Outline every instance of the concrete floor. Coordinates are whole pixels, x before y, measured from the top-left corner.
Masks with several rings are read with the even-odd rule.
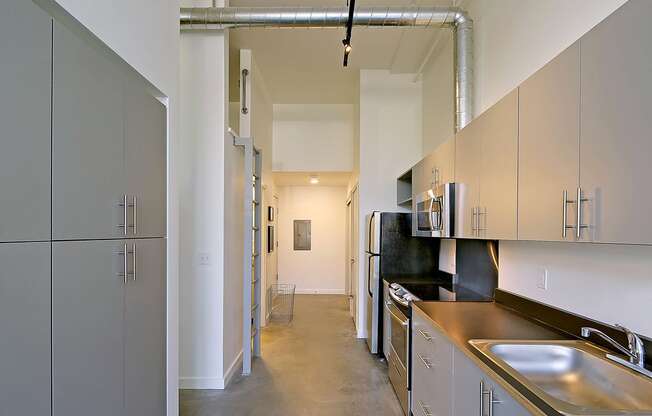
[[[353,322],[348,311],[348,299],[344,296],[320,295],[296,295],[294,320],[291,325],[272,324],[263,331],[262,357],[254,362],[253,374],[248,377],[236,377],[225,391],[203,390],[181,390],[180,395],[180,416],[404,416],[388,379],[386,363],[370,355],[364,340],[356,340]]]

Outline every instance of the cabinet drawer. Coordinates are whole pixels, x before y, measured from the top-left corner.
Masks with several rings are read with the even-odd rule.
[[[449,374],[452,372],[452,358],[453,346],[444,337],[441,333],[418,314],[413,314],[412,329],[413,367],[424,366],[423,360],[427,361],[432,367],[437,367],[438,371],[443,371]]]

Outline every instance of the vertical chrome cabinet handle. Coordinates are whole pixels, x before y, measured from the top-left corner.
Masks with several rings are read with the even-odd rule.
[[[132,249],[132,253],[133,259],[132,257],[133,264],[132,262],[133,267],[133,271],[132,276],[134,283],[137,279],[137,248],[136,243],[133,243]]]
[[[242,108],[241,110],[242,114],[248,114],[249,110],[247,106],[247,94],[246,96],[247,88],[247,77],[249,73],[250,72],[246,69],[242,69],[242,86],[241,84],[242,92]]]
[[[127,198],[128,198],[126,194],[123,194],[121,200],[118,204],[119,207],[122,207],[123,211],[122,215],[123,219],[122,223],[117,224],[117,227],[123,229],[123,235],[127,236],[128,228],[128,218],[127,209],[128,203]]]
[[[426,405],[421,401],[418,402],[418,403],[421,409],[423,416],[433,416],[433,414],[430,409],[430,407]]]
[[[432,338],[429,333],[424,331],[421,329],[417,329],[417,330],[423,337],[426,341],[432,341]]]
[[[575,200],[569,200],[568,197],[568,191],[564,189],[563,194],[563,204],[562,227],[562,236],[564,240],[567,236],[567,229],[571,229],[575,227],[571,225],[568,225],[567,210],[567,204],[571,203],[575,203]]]
[[[430,369],[432,368],[432,364],[429,358],[427,358],[423,357],[420,353],[416,353],[417,356],[423,364],[426,369]]]
[[[472,234],[475,236],[477,233],[476,221],[477,215],[477,207],[473,207],[472,210],[472,225],[471,223],[472,229]]]
[[[138,205],[137,198],[138,197],[134,196],[132,197],[132,201],[128,206],[133,209],[132,210],[132,219],[133,221],[132,224],[128,226],[133,230],[132,232],[135,236],[137,233],[137,227],[138,209]]]
[[[500,404],[503,402],[502,401],[494,399],[494,389],[490,388],[488,392],[488,397],[489,397],[488,401],[489,407],[489,416],[493,416],[493,410],[494,404]]]
[[[581,237],[581,230],[585,228],[589,228],[589,226],[582,224],[582,202],[587,202],[588,199],[582,197],[582,188],[578,186],[577,191],[577,219],[576,232],[576,236],[579,240]]]
[[[479,400],[480,398],[479,409],[479,416],[484,416],[484,399],[485,393],[484,384],[484,380],[480,379],[480,393]]]
[[[122,273],[123,280],[123,284],[127,284],[128,268],[128,250],[127,243],[123,243],[123,275]]]

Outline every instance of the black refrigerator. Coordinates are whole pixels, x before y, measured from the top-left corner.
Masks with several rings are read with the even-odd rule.
[[[439,239],[434,238],[412,237],[411,213],[399,213],[374,211],[366,216],[365,251],[365,258],[366,320],[367,343],[371,353],[376,354],[381,353],[382,343],[378,341],[382,339],[382,282],[383,276],[394,275],[415,275],[434,272],[438,271],[439,247]]]

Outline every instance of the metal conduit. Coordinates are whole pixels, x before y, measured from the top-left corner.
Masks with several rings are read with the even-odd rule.
[[[353,19],[353,26],[380,27],[417,27],[428,28],[451,27],[455,33],[455,99],[456,105],[455,130],[459,131],[473,119],[473,22],[464,11],[456,7],[442,7],[438,6],[422,7],[406,6],[408,7],[360,7],[356,9]],[[182,31],[195,31],[218,30],[233,28],[338,28],[345,27],[348,19],[348,9],[344,7],[208,7],[204,8],[181,8],[180,23]]]

